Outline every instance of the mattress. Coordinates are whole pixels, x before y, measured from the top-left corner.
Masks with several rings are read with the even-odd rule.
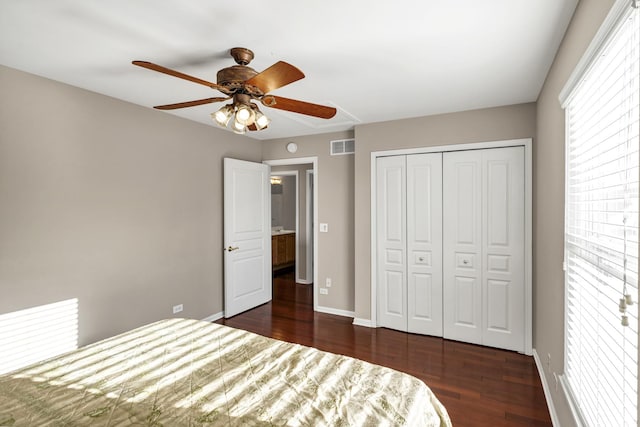
[[[46,361],[0,376],[0,426],[237,426],[451,426],[445,409],[426,385],[417,378],[394,370],[355,359],[269,338],[221,325],[189,319],[167,319],[142,327]]]

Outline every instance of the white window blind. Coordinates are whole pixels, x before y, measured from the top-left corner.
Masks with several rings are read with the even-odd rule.
[[[566,266],[565,289],[565,369],[563,383],[580,421],[587,426],[637,427],[638,371],[638,264],[639,98],[639,66],[640,22],[637,9],[628,1],[622,14],[571,92],[566,103],[566,185],[565,258]]]
[[[78,298],[34,307],[4,314],[0,314],[0,375],[33,363],[39,362],[77,348],[78,342]]]

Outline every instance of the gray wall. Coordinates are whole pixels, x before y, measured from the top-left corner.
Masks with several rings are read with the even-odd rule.
[[[222,261],[222,159],[226,156],[255,161],[262,160],[260,142],[131,104],[0,66],[0,256],[0,314],[75,297],[79,299],[79,341],[81,345],[172,315],[171,306],[182,302],[185,317],[203,318],[223,310]]]
[[[329,150],[330,140],[353,138],[353,132],[338,132],[334,133],[272,140],[262,142],[264,160],[272,160],[311,157],[318,158],[318,211],[317,223],[329,223],[329,233],[318,233],[318,262],[316,266],[320,286],[324,286],[327,276],[333,280],[328,295],[319,295],[318,305],[341,311],[353,312],[354,303],[354,214],[353,196],[354,186],[354,178],[353,155],[331,156]],[[298,143],[298,150],[294,155],[286,151],[286,144],[292,141]]]
[[[555,390],[553,372],[562,373],[564,356],[564,274],[562,269],[564,224],[564,166],[565,132],[564,113],[558,100],[559,93],[606,16],[614,0],[581,0],[578,5],[543,87],[537,103],[537,142],[534,146],[534,197],[533,201],[534,235],[534,346],[545,366],[545,374],[559,419],[563,427],[574,425],[568,405],[560,388]],[[547,355],[551,356],[550,369],[546,367]]]
[[[294,176],[286,175],[281,177],[280,191],[274,194],[272,191],[271,198],[271,209],[272,213],[271,224],[272,227],[278,226],[288,230],[295,230],[296,226],[296,180]]]
[[[526,138],[533,138],[535,134],[535,103],[517,105],[477,110],[356,126],[355,133],[356,142],[355,165],[355,231],[355,314],[357,318],[368,320],[371,315],[371,196],[371,152],[397,149]]]

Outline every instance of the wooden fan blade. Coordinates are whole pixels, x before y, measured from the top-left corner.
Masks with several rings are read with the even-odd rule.
[[[292,65],[282,61],[279,61],[263,71],[246,81],[245,84],[256,86],[265,94],[296,81],[306,77],[299,69]]]
[[[204,85],[208,87],[216,89],[219,87],[217,84],[188,75],[165,67],[145,61],[132,61],[132,64],[151,70],[159,72],[176,77],[200,84]]]
[[[262,100],[263,105],[274,108],[325,119],[329,119],[335,116],[337,111],[336,108],[310,103],[302,101],[269,95]]]
[[[201,105],[211,103],[224,101],[230,99],[229,97],[212,97],[214,98],[209,98],[191,101],[179,103],[156,106],[152,107],[160,110],[170,110]]]

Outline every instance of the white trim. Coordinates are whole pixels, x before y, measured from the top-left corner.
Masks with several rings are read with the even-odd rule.
[[[353,323],[353,325],[367,327],[371,328],[375,328],[375,326],[371,320],[370,319],[354,318]]]
[[[352,311],[342,310],[329,307],[321,306],[317,306],[314,310],[323,313],[353,318],[356,314]]]
[[[533,348],[532,353],[537,370],[542,384],[543,390],[547,404],[553,427],[560,427],[560,423],[558,417],[552,398],[550,389],[545,377],[543,366],[540,359],[538,353]]]
[[[371,214],[371,281],[370,285],[371,293],[371,303],[370,310],[372,327],[377,327],[377,294],[376,219],[376,205],[377,201],[376,182],[377,171],[376,166],[378,157],[439,152],[444,152],[520,146],[524,146],[525,150],[525,270],[525,336],[524,354],[532,355],[532,309],[533,305],[532,280],[532,185],[533,178],[532,167],[532,138],[519,139],[492,141],[473,143],[457,144],[371,152],[371,204],[370,208]]]
[[[303,164],[313,164],[314,177],[313,181],[314,193],[314,210],[313,214],[315,219],[313,229],[314,236],[313,263],[313,299],[314,311],[318,311],[318,302],[319,294],[317,285],[318,281],[319,260],[318,259],[318,233],[317,220],[318,216],[319,172],[318,156],[314,156],[312,157],[293,158],[270,160],[264,160],[263,163],[272,166]]]
[[[313,246],[309,249],[309,242],[311,241],[315,244],[313,241],[313,229],[314,219],[313,210],[309,207],[313,207],[313,197],[315,192],[315,188],[312,184],[312,179],[314,175],[314,170],[306,170],[306,202],[306,240],[307,244],[306,257],[306,280],[300,280],[300,283],[309,284],[313,283],[313,274],[314,270],[313,257]]]
[[[377,183],[377,162],[378,152],[371,152],[371,165],[370,170],[371,174],[370,179],[370,197],[371,203],[370,210],[371,214],[370,233],[371,236],[370,241],[370,258],[371,270],[370,274],[371,278],[370,283],[370,292],[371,296],[370,307],[370,317],[371,327],[377,327],[377,240]]]
[[[616,0],[602,24],[581,58],[575,67],[564,86],[560,92],[558,98],[562,107],[565,108],[573,93],[575,88],[580,84],[585,74],[591,67],[595,59],[605,47],[610,35],[624,22],[624,15],[630,13],[633,9],[631,0]]]
[[[577,427],[588,427],[583,420],[580,410],[579,410],[573,397],[573,393],[571,391],[571,387],[567,380],[565,375],[560,375],[559,380],[563,392],[568,403],[571,414],[574,422]]]
[[[526,145],[527,141],[531,144],[531,138],[523,138],[521,139],[503,140],[458,144],[454,144],[435,146],[420,147],[405,149],[379,151],[371,152],[372,159],[378,157],[413,154],[419,154],[437,152],[462,151],[467,150],[473,150],[491,148],[499,148],[515,146],[521,146]]]
[[[272,166],[286,166],[302,164],[313,163],[314,165],[317,163],[318,157],[313,155],[312,157],[290,158],[270,160],[263,160],[262,164],[263,163]]]
[[[216,313],[209,316],[201,320],[204,321],[209,322],[213,322],[220,319],[224,317],[224,311],[223,311]]]
[[[532,231],[533,225],[533,201],[533,162],[532,139],[527,139],[524,144],[525,154],[525,193],[524,197],[525,221],[524,264],[525,284],[525,354],[532,355],[533,349],[533,287],[532,283],[533,269],[532,261],[533,259],[533,235]]]

